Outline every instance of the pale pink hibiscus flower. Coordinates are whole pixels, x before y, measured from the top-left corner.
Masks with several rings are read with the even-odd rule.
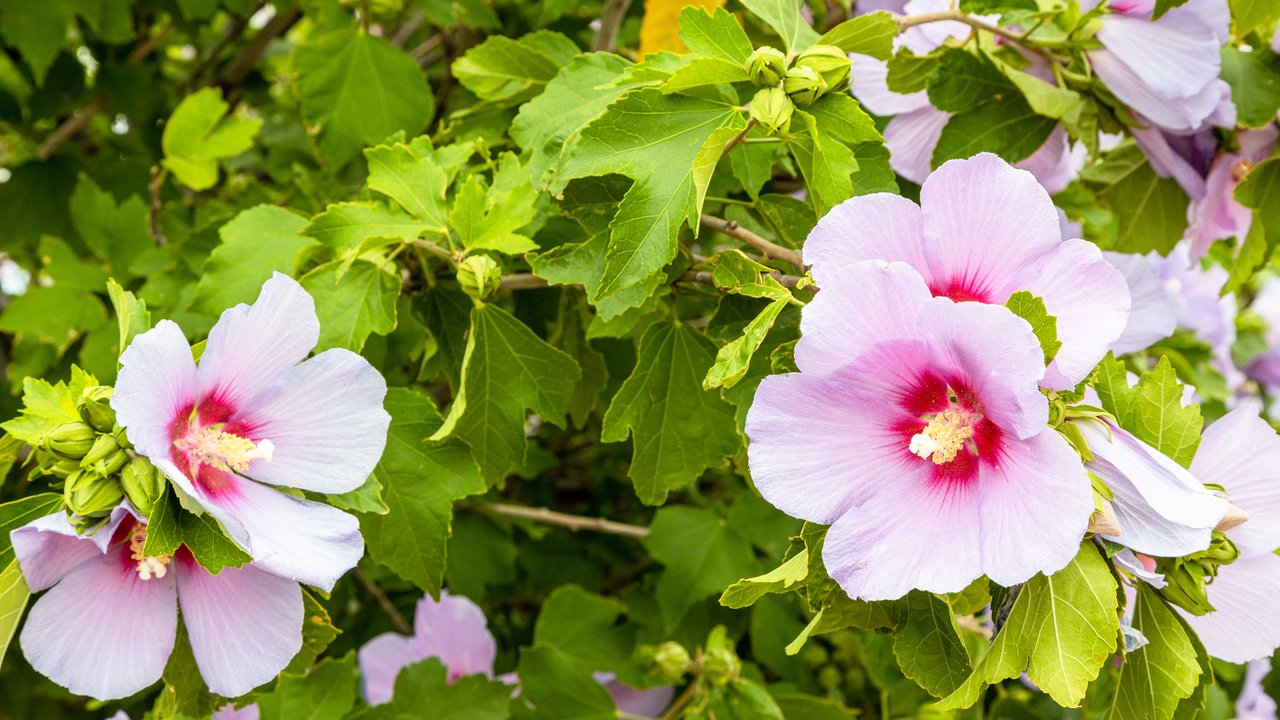
[[[318,338],[319,326],[312,298],[293,280],[279,273],[265,283],[256,303],[227,309],[211,331],[198,369],[182,330],[172,321],[162,321],[133,341],[121,357],[121,367],[111,404],[134,447],[168,475],[175,487],[219,521],[230,535],[250,553],[261,568],[327,590],[362,557],[363,543],[356,518],[328,505],[296,497],[269,486],[291,487],[317,493],[343,493],[361,486],[381,456],[390,419],[381,405],[387,388],[382,377],[364,358],[344,349],[331,349],[307,359]]]
[[[1252,360],[1245,370],[1246,374],[1265,386],[1268,392],[1275,394],[1280,393],[1280,278],[1272,276],[1267,278],[1250,306],[1251,310],[1264,320],[1267,326],[1263,336],[1268,348]]]
[[[1229,15],[1226,0],[1192,0],[1170,10],[1157,20],[1151,21],[1155,0],[1111,0],[1106,4],[1113,12],[1102,17],[1097,39],[1103,46],[1087,53],[1093,69],[1116,97],[1156,127],[1179,133],[1195,131],[1208,122],[1224,125],[1234,124],[1234,107],[1231,103],[1229,86],[1219,78],[1221,63],[1219,50],[1228,37]],[[1097,0],[1081,3],[1086,10],[1097,5]]]
[[[357,654],[366,701],[371,705],[384,704],[393,698],[396,678],[405,667],[429,658],[436,658],[445,666],[450,684],[465,675],[481,674],[492,678],[497,649],[482,609],[466,597],[452,595],[446,590],[442,590],[440,600],[434,600],[428,595],[419,600],[415,610],[413,636],[406,636],[396,633],[384,633],[365,644]],[[619,711],[639,717],[658,717],[669,704],[673,694],[671,685],[639,690],[619,681],[610,673],[593,673],[593,677],[610,693]],[[513,673],[497,678],[504,683],[515,684],[519,680]]]
[[[113,512],[110,522],[90,537],[78,535],[63,512],[43,517],[10,533],[14,551],[25,580],[33,592],[49,590],[34,603],[23,627],[19,641],[27,659],[36,670],[72,692],[102,700],[128,697],[160,679],[175,644],[179,607],[199,672],[212,692],[227,697],[237,697],[274,678],[302,648],[303,603],[299,583],[277,576],[256,564],[223,569],[216,577],[198,565],[184,546],[174,557],[147,557],[142,554],[146,525],[126,504]]]
[[[1044,188],[1027,172],[1012,167],[995,155],[984,153],[968,159],[945,162],[921,186],[920,205],[900,196],[882,192],[853,198],[838,205],[818,222],[802,249],[819,288],[837,283],[853,264],[870,259],[906,262],[922,275],[932,294],[962,301],[1002,304],[1015,292],[1023,289],[1043,299],[1048,312],[1056,317],[1060,349],[1041,380],[1045,387],[1069,389],[1085,378],[1124,329],[1131,301],[1124,277],[1104,259],[1099,249],[1087,240],[1062,238],[1059,216]]]
[[[800,372],[767,377],[758,388],[746,421],[751,473],[757,488],[769,502],[794,517],[829,525],[822,558],[830,574],[851,597],[873,600],[898,598],[913,589],[956,592],[983,575],[1006,587],[1064,567],[1075,555],[1093,510],[1091,487],[1077,452],[1047,424],[1049,405],[1037,386],[1045,371],[1041,347],[1026,322],[1003,307],[936,297],[919,273],[901,262],[864,261],[824,268],[818,296],[804,308],[795,356]],[[877,208],[844,215],[893,238],[919,238],[919,209],[906,200],[899,213]],[[1011,200],[1003,212],[1022,206]]]

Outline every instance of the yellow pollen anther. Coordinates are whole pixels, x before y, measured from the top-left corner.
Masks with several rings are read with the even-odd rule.
[[[948,408],[932,417],[924,429],[910,439],[909,451],[923,458],[930,459],[936,464],[943,464],[954,460],[969,439],[973,437],[973,416],[955,408]]]
[[[153,578],[163,578],[167,572],[167,567],[171,559],[169,555],[147,556],[143,553],[147,534],[145,525],[140,524],[135,526],[131,534],[130,541],[131,559],[136,562],[136,571],[141,580],[147,581]]]
[[[261,458],[270,461],[273,455],[274,447],[270,440],[262,440],[256,444],[247,438],[224,432],[215,427],[205,427],[178,440],[173,444],[181,450],[188,452],[192,460],[203,464],[207,464],[223,471],[244,472],[251,461]]]

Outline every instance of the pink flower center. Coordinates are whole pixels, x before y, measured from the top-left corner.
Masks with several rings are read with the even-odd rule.
[[[235,485],[229,474],[243,475],[254,460],[272,461],[275,445],[268,439],[251,437],[253,429],[242,422],[231,418],[233,413],[228,407],[216,402],[208,402],[181,412],[171,426],[172,447],[171,454],[173,461],[207,493],[218,493],[228,491]]]
[[[925,428],[910,438],[909,451],[914,454],[940,465],[953,461],[973,438],[975,426],[982,416],[955,407],[951,407],[928,418]]]
[[[965,384],[957,379],[946,379],[930,373],[917,380],[914,388],[903,397],[902,408],[911,416],[897,427],[905,450],[924,461],[929,460],[933,481],[945,484],[969,482],[976,477],[980,462],[995,463],[999,459],[1001,434],[998,427],[984,414],[980,400]]]
[[[991,300],[989,291],[973,278],[952,278],[944,282],[931,286],[930,290],[934,297],[946,297],[956,302],[972,302],[987,303]]]

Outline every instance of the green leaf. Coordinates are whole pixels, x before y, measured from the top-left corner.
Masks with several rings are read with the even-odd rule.
[[[1037,114],[1020,94],[1013,92],[998,99],[952,116],[942,131],[932,157],[934,168],[950,159],[965,158],[981,152],[993,152],[1012,162],[1026,159],[1041,147],[1057,124],[1055,120]]]
[[[1222,77],[1231,87],[1231,97],[1237,108],[1238,122],[1246,128],[1263,128],[1273,122],[1280,107],[1280,56],[1263,47],[1246,50],[1227,44],[1222,47]]]
[[[957,709],[973,705],[987,685],[1017,677],[1025,671],[1033,683],[1063,707],[1076,707],[1083,698],[1086,687],[1093,680],[1116,647],[1119,630],[1118,602],[1116,581],[1107,562],[1092,543],[1085,542],[1072,562],[1052,576],[1037,575],[1022,586],[1004,626],[995,637],[988,652],[977,664],[973,673],[957,691],[938,703],[940,709]]]
[[[522,651],[518,670],[522,695],[536,707],[535,717],[563,720],[613,720],[619,716],[613,701],[606,689],[592,677],[591,670],[566,653],[554,647],[537,647]]]
[[[799,552],[777,568],[765,574],[750,578],[739,580],[728,587],[721,595],[719,600],[720,604],[731,608],[738,609],[750,606],[765,595],[784,592],[796,584],[806,579],[809,573],[808,556],[807,552]]]
[[[714,688],[710,691],[708,707],[711,716],[719,720],[785,720],[782,712],[777,703],[764,687],[745,678],[736,678],[722,688]]]
[[[1028,322],[1042,348],[1046,365],[1052,362],[1062,344],[1057,335],[1056,317],[1049,314],[1042,299],[1025,290],[1021,290],[1012,294],[1004,305],[1016,315]]]
[[[360,252],[397,241],[408,242],[432,228],[419,221],[396,213],[390,212],[376,205],[356,202],[344,202],[328,206],[325,211],[315,216],[302,232],[307,235],[333,248],[341,254]]]
[[[575,383],[581,376],[581,371],[571,357],[546,343],[521,322],[497,306],[485,305],[472,310],[460,386],[447,418],[431,439],[455,436],[470,445],[487,481],[493,483],[524,466],[527,446],[524,428],[527,409],[537,413],[546,421],[557,423],[565,416]]]
[[[272,205],[257,205],[241,212],[219,229],[221,243],[213,249],[205,265],[196,288],[196,306],[213,315],[241,303],[253,302],[265,282],[277,271],[292,277],[306,251],[319,245],[316,241],[301,234],[308,223],[305,218],[292,211]]]
[[[148,522],[144,551],[147,556],[172,555],[184,544],[191,552],[200,566],[216,576],[224,567],[239,567],[251,561],[252,557],[235,543],[226,533],[218,521],[208,514],[198,516],[183,509],[173,489],[168,489],[156,503]]]
[[[781,37],[786,50],[797,54],[819,41],[819,35],[806,22],[801,12],[804,0],[742,0],[742,5],[763,21]]]
[[[473,301],[454,284],[438,283],[413,299],[414,313],[431,334],[436,344],[436,351],[429,366],[431,375],[438,371],[443,373],[451,389],[456,393],[461,388],[461,376],[466,357],[466,338],[470,324],[470,317]]]
[[[369,167],[368,187],[389,197],[420,221],[434,228],[443,228],[445,220],[446,194],[449,182],[447,175],[430,153],[419,152],[416,144],[398,143],[394,145],[384,145],[365,149],[364,154]]]
[[[750,40],[734,16],[721,7],[711,9],[693,6],[688,6],[681,10],[679,21],[679,35],[687,47],[696,54],[723,58],[740,64],[745,62],[753,50]]]
[[[608,379],[608,371],[604,356],[592,347],[587,336],[587,328],[591,320],[590,311],[580,294],[565,293],[562,297],[559,322],[555,326],[549,342],[572,357],[582,371],[582,377],[576,384],[568,405],[569,416],[576,427],[584,427],[596,405],[598,396],[604,389]]]
[[[742,335],[719,349],[714,363],[703,380],[703,388],[708,390],[717,387],[732,387],[745,376],[753,356],[772,327],[778,315],[790,303],[790,297],[773,300],[745,327]]]
[[[877,11],[858,16],[840,23],[820,37],[817,43],[836,46],[849,53],[856,53],[887,61],[893,53],[893,39],[898,35],[898,23],[888,12]]]
[[[392,331],[396,324],[396,302],[401,286],[400,276],[365,260],[355,260],[344,274],[340,260],[326,263],[313,270],[301,279],[301,284],[314,299],[321,326],[316,352],[335,347],[340,347],[359,352],[370,334],[384,335]]]
[[[312,668],[304,677],[281,677],[273,691],[257,698],[256,703],[262,720],[291,720],[304,717],[308,720],[340,720],[356,705],[358,672],[353,652],[340,659],[329,658]]]
[[[0,318],[0,331],[21,335],[21,339],[28,339],[51,345],[60,353],[86,333],[106,324],[107,314],[101,301],[92,293],[66,285],[33,286],[24,294],[11,299]]]
[[[468,450],[455,441],[431,442],[426,441],[444,421],[427,396],[411,390],[391,388],[384,405],[392,417],[386,449],[373,474],[383,488],[383,499],[389,509],[387,514],[364,514],[360,516],[362,530],[371,558],[435,597],[439,593],[445,569],[447,541],[451,533],[452,509],[454,500],[484,492],[485,484]]]
[[[0,505],[0,567],[7,566],[14,558],[10,536],[11,532],[36,520],[59,511],[63,504],[62,495],[55,493],[40,493],[11,501]]]
[[[163,671],[164,688],[156,702],[157,714],[161,718],[207,717],[219,706],[220,700],[208,690],[196,664],[185,626],[180,623],[173,651]]]
[[[528,237],[517,232],[534,220],[536,194],[514,155],[507,153],[502,156],[499,170],[491,188],[480,175],[473,175],[465,181],[456,196],[449,214],[449,224],[466,250],[489,250],[514,255],[537,249],[537,245]]]
[[[119,204],[109,192],[99,188],[88,176],[82,175],[70,199],[69,211],[76,230],[85,243],[96,256],[110,265],[112,273],[117,279],[131,278],[130,265],[143,251],[153,246],[147,229],[146,206],[140,197],[134,196]]]
[[[117,348],[117,355],[121,353],[130,343],[135,336],[147,331],[151,326],[150,315],[146,308],[145,302],[140,300],[131,292],[127,291],[117,282],[113,279],[109,279],[107,283],[108,294],[112,303],[117,319],[119,330],[119,342]]]
[[[404,667],[396,678],[394,693],[391,702],[373,708],[362,717],[372,720],[405,720],[409,718],[430,718],[434,720],[507,720],[512,692],[510,686],[478,674],[468,675],[450,682],[448,669],[435,657]]]
[[[943,51],[935,51],[931,53],[917,56],[908,48],[900,48],[887,63],[888,69],[886,83],[891,91],[907,94],[927,89],[927,85],[937,68]]]
[[[971,673],[971,662],[969,654],[960,638],[953,611],[949,603],[936,595],[918,590],[913,590],[897,604],[897,622],[895,626],[893,650],[902,672],[935,697],[944,697],[957,690]]]
[[[71,381],[59,382],[55,385],[41,379],[30,377],[23,378],[23,406],[19,416],[0,425],[4,431],[30,445],[42,445],[47,432],[64,422],[75,422],[81,420],[76,407],[84,389],[99,384],[95,377],[73,366]]]
[[[14,636],[31,592],[25,582],[16,559],[8,561],[0,575],[0,664],[2,664],[9,644]]]
[[[1189,199],[1174,179],[1158,176],[1136,144],[1126,143],[1108,153],[1101,164],[1088,168],[1081,173],[1081,179],[1095,190],[1098,202],[1116,215],[1118,225],[1115,240],[1106,249],[1128,253],[1145,253],[1155,251],[1166,256],[1182,236],[1187,226],[1186,211]]]
[[[798,110],[794,113],[792,130],[804,129],[785,139],[805,179],[809,192],[809,198],[816,212],[820,215],[853,195],[853,184],[849,175],[858,169],[858,162],[852,150],[819,124],[814,115],[808,112]]]
[[[1280,19],[1280,7],[1271,0],[1230,0],[1230,5],[1234,36],[1241,37],[1260,28],[1273,28]]]
[[[1174,610],[1147,584],[1138,583],[1133,626],[1148,639],[1149,643],[1125,655],[1115,696],[1104,720],[1120,720],[1124,718],[1172,718],[1181,701],[1190,696],[1199,684],[1201,671],[1196,659],[1196,650]]]
[[[662,504],[671,489],[682,487],[696,480],[704,470],[718,465],[741,446],[732,408],[715,393],[704,391],[701,386],[714,360],[714,347],[702,334],[685,324],[656,323],[647,330],[640,341],[636,368],[619,390],[604,417],[601,439],[606,442],[622,442],[630,432],[633,436],[633,453],[628,473],[642,502],[652,505]]]
[[[816,120],[823,133],[851,147],[867,142],[878,143],[883,142],[883,138],[872,119],[850,95],[832,93],[821,98],[810,106],[807,110]],[[851,172],[857,168],[848,168]]]
[[[67,41],[67,26],[71,16],[70,8],[66,4],[57,2],[33,3],[26,0],[0,0],[0,31],[8,44],[15,46],[31,69],[37,84],[43,84],[45,76],[56,57]]]
[[[304,608],[304,619],[302,631],[303,639],[303,647],[282,672],[285,675],[303,675],[310,669],[317,659],[342,632],[333,625],[329,613],[308,588],[304,587],[302,593]]]
[[[1171,9],[1184,5],[1189,0],[1156,0],[1152,15],[1152,21],[1157,20]]]
[[[955,113],[968,111],[1016,91],[1013,85],[986,55],[977,55],[962,49],[950,49],[942,55],[928,84],[928,94],[930,103],[940,110]]]
[[[309,38],[295,50],[293,64],[300,77],[297,88],[300,103],[308,122],[323,127],[318,148],[321,156],[336,164],[344,164],[363,147],[377,144],[399,130],[411,136],[420,132],[433,117],[434,100],[423,71],[412,57],[385,40],[355,29],[345,28]]]
[[[1266,247],[1261,253],[1263,263],[1280,242],[1280,158],[1273,157],[1252,168],[1234,191],[1234,196],[1239,203],[1255,210],[1250,233],[1260,232]]]
[[[562,179],[620,173],[636,180],[618,208],[612,224],[603,277],[591,298],[593,303],[636,286],[650,290],[661,280],[660,270],[676,256],[676,235],[686,221],[696,230],[707,183],[725,144],[746,125],[741,113],[731,105],[683,95],[664,95],[659,89],[645,88],[627,93],[585,128],[569,150]]]
[[[741,62],[733,61],[718,57],[697,57],[682,66],[660,86],[664,93],[669,93],[712,85],[730,84],[749,81],[749,77],[745,68]]]
[[[470,49],[452,65],[452,72],[459,82],[482,100],[516,104],[537,95],[559,71],[561,65],[551,55],[525,42],[524,38],[518,40],[499,35],[494,35]]]
[[[639,682],[641,675],[632,665],[632,654],[635,642],[635,629],[631,626],[617,624],[625,609],[619,600],[590,593],[572,584],[555,589],[542,604],[534,630],[534,647],[553,647],[577,660],[584,667],[596,671],[605,671],[633,677],[633,682]]]
[[[204,88],[184,98],[178,105],[166,124],[162,135],[163,165],[173,172],[178,181],[196,191],[209,189],[218,182],[218,160],[236,156],[250,149],[262,124],[261,120],[226,115],[230,107],[221,97],[221,91],[216,88]]]
[[[643,541],[652,556],[664,565],[665,569],[657,584],[656,596],[665,628],[668,633],[677,626],[694,603],[717,593],[739,579],[750,574],[757,567],[750,542],[712,510],[685,506],[672,506],[658,509],[651,525],[651,534]]]
[[[1203,423],[1198,403],[1183,406],[1184,386],[1180,383],[1168,357],[1162,356],[1155,368],[1142,376],[1137,385],[1129,387],[1124,366],[1109,353],[1100,363],[1093,377],[1093,384],[1105,409],[1114,416],[1121,427],[1185,467],[1189,467],[1200,441],[1200,435]]]

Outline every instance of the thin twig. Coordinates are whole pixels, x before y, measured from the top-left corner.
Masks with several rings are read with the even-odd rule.
[[[413,635],[413,628],[380,587],[367,578],[362,568],[356,567],[353,572],[357,580],[380,608],[384,611],[398,632],[405,635]]]
[[[158,32],[150,36],[144,41],[134,48],[132,52],[127,56],[126,62],[129,64],[138,64],[150,54],[166,38],[174,31],[173,25],[167,25]]]
[[[420,238],[416,238],[410,242],[414,246],[428,251],[444,259],[460,263],[463,257],[460,253],[455,253],[448,250],[435,243]]]
[[[241,48],[240,52],[229,61],[217,78],[216,84],[227,90],[237,85],[249,74],[272,39],[282,35],[297,22],[301,15],[300,7],[296,5],[291,8],[274,16]]]
[[[756,124],[756,120],[752,117],[742,131],[729,140],[724,147],[721,153],[721,157],[726,156],[732,149],[745,140],[747,135]]]
[[[567,528],[574,531],[587,530],[635,538],[644,538],[650,534],[650,528],[618,522],[601,518],[573,515],[550,510],[544,507],[531,507],[502,503],[492,503],[488,507],[499,514]]]
[[[419,64],[423,66],[427,66],[431,64],[429,60],[433,57],[433,52],[442,45],[444,38],[442,34],[438,33],[429,37],[413,49],[410,53]]]
[[[614,50],[618,32],[621,24],[631,4],[631,0],[606,0],[600,16],[600,26],[592,42],[591,50],[610,52]]]
[[[158,165],[151,168],[151,178],[148,185],[149,203],[147,216],[148,230],[156,246],[162,246],[168,241],[159,226],[159,216],[162,206],[160,191],[168,174],[167,168]]]
[[[799,251],[780,246],[742,227],[738,223],[709,215],[703,214],[700,219],[701,226],[708,229],[714,230],[738,240],[759,251],[767,258],[772,258],[784,261],[800,267],[804,266],[802,256]]]
[[[676,700],[672,702],[660,717],[659,720],[673,720],[678,717],[684,709],[696,696],[701,686],[702,680],[701,675],[697,675]]]
[[[108,100],[107,96],[100,96],[84,107],[77,110],[57,127],[41,144],[36,152],[37,159],[42,161],[48,159],[59,147],[83,128],[95,114],[107,105]]]
[[[503,276],[500,281],[499,289],[509,291],[513,290],[534,289],[546,288],[551,284],[544,279],[530,273],[515,273],[510,275]],[[715,285],[711,272],[690,270],[684,273],[679,277],[678,281]],[[795,288],[802,278],[798,276],[773,272],[767,274],[785,287]]]
[[[898,23],[900,31],[916,26],[936,22],[951,21],[963,23],[976,30],[984,30],[1021,46],[1039,55],[1051,63],[1062,62],[1057,56],[1041,47],[1032,43],[1024,36],[1001,27],[978,20],[958,10],[949,10],[938,12],[906,16],[899,19]]]
[[[394,30],[389,41],[398,47],[402,47],[412,35],[421,25],[425,21],[425,16],[423,12],[415,9],[411,13],[408,19]]]
[[[505,276],[500,280],[499,289],[504,290],[535,289],[548,287],[549,283],[542,278],[530,273],[518,273]]]
[[[258,12],[266,4],[266,0],[257,0],[246,14],[234,16],[227,21],[226,28],[218,42],[210,49],[191,72],[184,84],[187,87],[198,86],[200,78],[203,74],[218,58],[226,48],[240,37],[248,26],[250,18]]]
[[[707,271],[699,271],[689,270],[680,276],[680,281],[714,285],[712,273]],[[785,287],[794,289],[803,278],[793,275],[788,275],[774,272],[766,274]]]

